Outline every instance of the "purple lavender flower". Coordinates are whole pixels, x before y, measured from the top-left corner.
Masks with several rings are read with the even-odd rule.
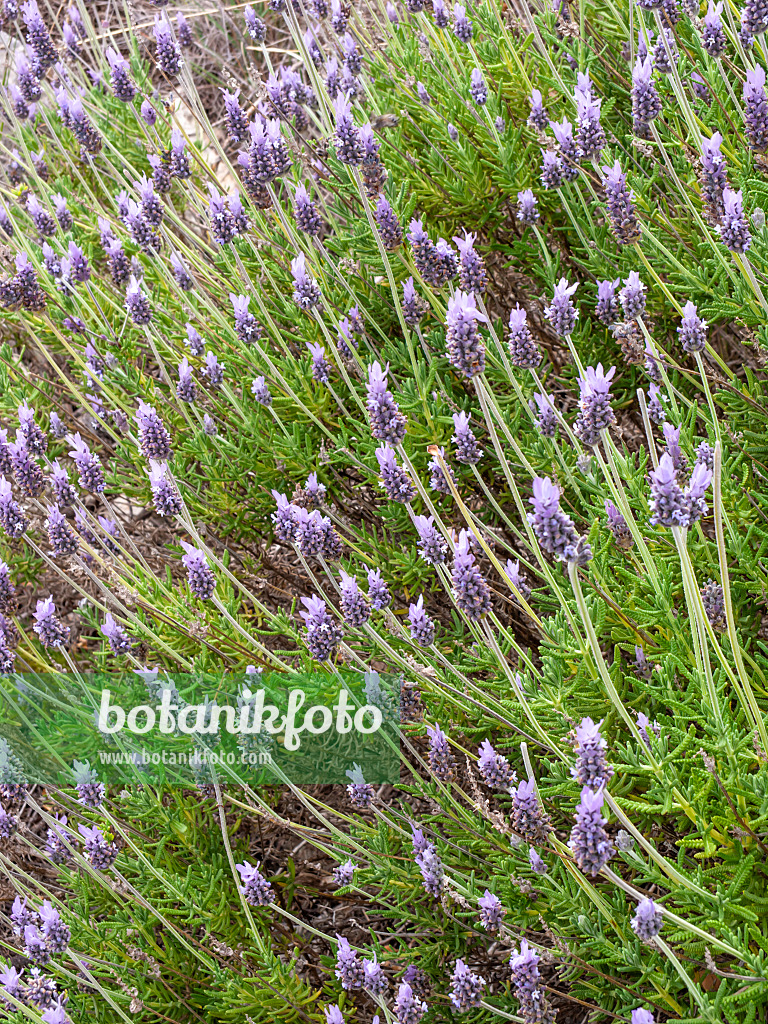
[[[301,310],[308,311],[319,304],[321,300],[321,291],[316,282],[306,270],[305,256],[303,252],[291,260],[291,271],[294,283],[293,300]]]
[[[512,975],[512,982],[519,1005],[520,1015],[527,1024],[553,1024],[556,1012],[549,1006],[546,993],[543,988],[541,976],[538,965],[541,958],[528,946],[526,939],[521,939],[519,951],[514,950],[510,960],[510,967]],[[531,864],[535,851],[531,850]]]
[[[452,493],[449,481],[456,486],[456,480],[455,475],[451,467],[446,462],[447,476],[440,459],[445,463],[445,450],[443,446],[438,449],[440,460],[437,453],[433,457],[428,466],[430,474],[430,488],[442,494],[448,494]]]
[[[18,826],[18,820],[13,814],[9,814],[4,808],[0,806],[0,841],[6,842],[12,837]],[[0,644],[0,650],[5,645]]]
[[[619,296],[625,318],[631,320],[641,317],[645,311],[646,299],[646,288],[640,279],[638,271],[631,271],[627,279],[624,279],[624,286],[620,291]]]
[[[44,965],[50,960],[51,956],[44,939],[35,925],[30,924],[25,927],[23,934],[24,938],[24,954],[33,962],[40,965]]]
[[[679,57],[674,35],[670,28],[664,28],[658,38],[652,54],[653,65],[661,74],[671,74],[672,70],[672,64],[678,62]]]
[[[337,934],[338,945],[337,950],[335,975],[341,982],[342,988],[349,991],[362,989],[365,981],[365,971],[363,965],[359,960],[357,952],[351,948],[347,939]]]
[[[175,484],[167,475],[167,463],[150,460],[149,481],[156,510],[162,517],[179,515],[183,507],[180,495]]]
[[[13,928],[14,935],[18,936],[23,934],[26,927],[37,922],[37,915],[35,911],[31,910],[27,907],[27,899],[22,900],[20,896],[16,896],[12,905],[10,916]]]
[[[99,456],[93,453],[80,435],[77,433],[68,438],[73,447],[69,454],[75,463],[78,471],[80,487],[92,493],[102,493],[106,486]]]
[[[377,610],[382,610],[389,606],[391,602],[391,596],[387,584],[381,577],[380,570],[376,569],[368,572],[369,599],[372,607]]]
[[[565,117],[562,122],[549,122],[558,145],[562,177],[563,181],[574,181],[579,175],[578,163],[584,158],[584,153],[574,140],[572,124]]]
[[[648,413],[651,420],[656,423],[661,423],[665,420],[666,414],[662,404],[664,398],[661,394],[659,387],[654,383],[650,383],[647,398]]]
[[[651,1012],[643,1008],[637,1008],[631,1011],[631,1020],[630,1024],[654,1024],[654,1017]]]
[[[722,633],[727,627],[727,622],[723,587],[709,578],[700,591],[706,615],[714,630]]]
[[[561,278],[555,288],[551,304],[545,308],[545,315],[551,322],[554,329],[558,334],[565,337],[570,336],[575,326],[579,314],[570,298],[578,287],[578,283],[569,286],[567,279]]]
[[[475,558],[470,549],[470,537],[466,530],[461,530],[455,549],[452,573],[453,597],[457,606],[472,621],[478,621],[491,610],[490,589],[487,583],[475,566]]]
[[[549,119],[547,111],[543,104],[541,92],[537,89],[533,89],[529,99],[531,109],[527,121],[529,125],[541,131],[545,131],[549,123]]]
[[[434,727],[427,726],[427,734],[429,742],[428,758],[431,771],[436,778],[444,782],[450,782],[455,773],[455,760],[449,746],[447,736],[436,722]]]
[[[652,943],[662,930],[663,918],[661,910],[651,899],[646,897],[639,902],[634,916],[631,920],[632,929],[641,941],[645,943]]]
[[[416,489],[406,471],[397,464],[394,451],[387,443],[376,449],[375,453],[379,464],[381,484],[389,499],[403,503],[408,503],[415,497]]]
[[[44,488],[44,479],[41,467],[33,459],[25,443],[25,439],[22,430],[17,430],[17,442],[8,444],[8,452],[15,478],[21,492],[24,496],[34,498],[39,496]]]
[[[581,799],[574,816],[575,820],[568,845],[580,870],[594,878],[610,859],[615,851],[611,839],[605,829],[606,820],[602,816],[601,811],[604,801],[603,789],[595,791],[585,786],[581,794]]]
[[[403,231],[398,219],[390,204],[384,195],[379,195],[374,213],[375,218],[384,247],[391,252],[395,250],[403,243]]]
[[[420,322],[426,311],[426,305],[416,292],[413,278],[409,277],[403,284],[403,303],[402,305],[403,315],[406,325],[411,328],[415,328]]]
[[[459,280],[461,288],[468,292],[483,293],[487,288],[487,274],[482,257],[477,252],[474,247],[475,235],[465,231],[463,240],[459,235],[452,237],[459,251]]]
[[[342,580],[341,587],[341,610],[345,621],[354,628],[360,628],[370,619],[370,603],[366,597],[360,590],[355,578],[349,575],[341,569]]]
[[[315,659],[321,662],[327,661],[335,651],[343,637],[343,633],[329,613],[324,601],[316,595],[309,598],[302,597],[301,600],[307,610],[300,612],[301,617],[305,620],[306,632],[304,639],[305,644]]]
[[[148,99],[144,99],[141,105],[140,111],[143,122],[151,127],[156,123],[157,117],[156,111]]]
[[[626,245],[631,244],[638,240],[640,236],[635,207],[633,202],[634,194],[626,185],[626,174],[622,172],[619,162],[617,159],[612,167],[606,166],[602,168],[603,174],[602,184],[606,195],[606,204],[613,234],[619,245]]]
[[[26,208],[32,219],[36,229],[42,237],[52,237],[56,232],[56,223],[54,219],[40,203],[38,199],[34,194],[30,193],[27,197],[26,202]]]
[[[179,379],[176,388],[176,393],[178,400],[187,403],[194,403],[197,397],[197,385],[194,379],[187,357],[184,356],[178,368],[178,375]]]
[[[742,254],[748,250],[751,244],[751,236],[746,218],[744,214],[742,191],[736,192],[726,187],[722,192],[723,210],[718,228],[722,242],[730,252]]]
[[[21,9],[24,22],[27,29],[27,37],[26,42],[33,52],[35,63],[39,73],[43,73],[58,61],[58,54],[53,44],[48,30],[38,8],[37,0],[27,0],[22,5]]]
[[[540,218],[536,199],[531,189],[527,189],[517,193],[518,204],[517,209],[517,219],[522,223],[530,225],[536,224]]]
[[[471,73],[470,88],[470,96],[477,106],[483,106],[487,103],[488,93],[488,89],[480,68],[474,68]]]
[[[487,317],[477,309],[474,294],[457,290],[448,302],[446,321],[446,331],[447,357],[450,363],[469,380],[485,370],[485,348],[477,326],[477,321],[487,322]]]
[[[624,517],[611,500],[605,498],[605,508],[608,518],[608,526],[613,536],[614,541],[617,547],[621,550],[628,550],[633,547],[634,541],[630,530]]]
[[[418,549],[421,558],[428,564],[440,564],[445,562],[447,550],[447,545],[434,525],[434,517],[430,516],[416,515],[413,520],[419,536]]]
[[[263,42],[266,35],[266,25],[255,13],[250,4],[244,8],[244,18],[247,31],[251,38],[257,42]]]
[[[330,374],[332,369],[331,365],[325,357],[325,346],[308,342],[306,344],[311,357],[311,368],[312,378],[319,383],[328,384],[330,380]]]
[[[107,613],[104,622],[100,628],[100,632],[107,639],[112,653],[118,656],[129,653],[133,646],[133,642],[119,623],[114,618],[111,613]],[[103,785],[99,782],[102,792],[103,799]],[[83,802],[82,793],[81,795],[81,802]],[[80,792],[80,786],[78,786],[78,792]]]
[[[541,354],[527,324],[527,312],[517,303],[515,309],[510,311],[509,320],[508,343],[512,365],[520,367],[533,368],[537,367],[541,361]]]
[[[427,1003],[423,1001],[415,994],[410,984],[404,980],[399,987],[394,1009],[397,1024],[418,1024],[428,1009]]]
[[[743,95],[745,107],[745,134],[749,147],[756,152],[764,152],[768,147],[768,99],[765,88],[766,75],[764,69],[758,65],[754,68],[747,71],[746,80],[743,86]]]
[[[704,79],[695,71],[690,74],[691,87],[694,94],[707,106],[711,106],[712,99],[712,95]]]
[[[450,999],[455,1009],[460,1013],[464,1013],[480,1005],[482,998],[482,991],[485,986],[485,981],[481,976],[473,974],[462,959],[457,959],[451,978],[451,984]]]
[[[377,961],[375,953],[372,960],[366,959],[363,960],[364,979],[363,988],[375,998],[384,996],[389,988],[389,983],[384,973],[381,965]]]
[[[26,530],[29,524],[17,502],[13,499],[11,485],[4,476],[0,476],[0,524],[8,536],[14,539],[19,538]]]
[[[523,780],[515,788],[510,791],[513,799],[511,818],[512,827],[530,843],[544,843],[552,829],[549,817],[544,811],[539,801],[534,783],[530,781]]]
[[[311,236],[319,236],[322,231],[322,222],[317,212],[315,205],[303,183],[297,186],[294,196],[294,212],[298,229]]]
[[[697,314],[697,306],[689,300],[683,309],[683,317],[680,325],[677,330],[684,351],[693,353],[702,351],[706,347],[707,333],[707,324]]]
[[[422,227],[422,220],[412,220],[409,226],[408,237],[412,247],[415,264],[425,281],[436,288],[441,288],[456,276],[458,268],[458,263],[455,251],[448,244],[444,239],[440,238],[434,244]]]
[[[536,477],[533,482],[533,495],[529,500],[535,511],[527,514],[529,521],[543,550],[553,555],[560,561],[575,562],[579,565],[585,564],[592,557],[591,548],[577,533],[571,518],[560,509],[559,501],[560,489],[548,479]]]
[[[431,646],[435,637],[435,623],[423,609],[423,595],[420,595],[418,601],[409,605],[410,638],[420,646],[425,648]]]
[[[296,518],[297,506],[290,503],[285,495],[273,490],[272,494],[277,504],[277,509],[272,515],[272,520],[275,526],[275,535],[280,542],[292,544],[295,540],[296,534]]]
[[[60,817],[55,814],[55,823],[47,829],[47,834],[45,851],[54,864],[62,864],[69,860],[70,853],[64,840],[66,836],[64,829],[67,823],[67,815]]]
[[[191,593],[203,600],[208,600],[212,598],[216,588],[216,579],[208,564],[204,553],[192,545],[182,540],[180,542],[185,552],[182,558],[182,563],[187,570],[187,580]]]
[[[186,265],[178,252],[173,251],[170,256],[170,260],[173,276],[178,286],[184,291],[189,291],[195,288],[195,283]]]
[[[535,392],[532,400],[528,403],[532,412],[537,413],[535,421],[536,427],[543,436],[548,437],[553,437],[556,435],[558,422],[556,416],[552,397],[545,393],[543,394]]]
[[[171,177],[175,177],[181,180],[191,177],[191,170],[186,150],[186,140],[179,129],[174,128],[171,133],[171,148],[168,166],[167,170]],[[155,184],[159,192],[170,191],[170,179],[169,177],[167,188],[163,188],[157,178],[157,165],[150,159],[155,171]]]
[[[250,344],[259,340],[263,332],[261,325],[255,317],[249,312],[248,307],[251,297],[243,295],[237,296],[230,292],[229,297],[233,307],[235,322],[235,331],[239,339],[245,344]]]
[[[210,350],[205,353],[205,369],[202,371],[207,380],[208,385],[213,389],[219,388],[223,382],[224,376],[223,372],[225,368],[224,364],[219,364],[217,356]]]
[[[620,279],[613,281],[606,280],[598,282],[597,295],[596,315],[601,322],[609,326],[616,322],[618,313],[618,305],[615,294]]]
[[[599,159],[600,155],[606,144],[605,132],[600,123],[600,113],[601,101],[577,90],[576,97],[578,117],[576,142],[578,148],[586,159]]]
[[[701,30],[701,44],[712,57],[721,57],[725,51],[727,42],[720,16],[723,11],[723,2],[717,3],[710,0],[709,7],[703,19]]]
[[[268,407],[272,405],[273,399],[265,380],[265,376],[261,376],[254,379],[251,386],[251,391],[259,404]]]
[[[161,73],[169,78],[174,78],[179,75],[183,64],[181,52],[174,40],[172,30],[168,22],[165,12],[156,16],[153,29],[156,45],[156,64]]]
[[[599,442],[601,431],[611,426],[615,421],[615,415],[611,407],[609,391],[616,367],[612,367],[605,374],[602,364],[598,363],[597,367],[586,367],[585,377],[578,379],[580,390],[579,412],[574,425],[574,432],[585,445],[594,446]]]
[[[130,66],[127,60],[120,55],[111,45],[105,52],[111,71],[110,83],[117,99],[125,103],[130,103],[136,95],[137,89],[129,74]]]
[[[14,584],[10,577],[10,570],[6,562],[0,561],[0,613],[7,615],[16,613],[17,604],[16,592]]]
[[[240,875],[241,884],[238,889],[250,906],[259,907],[269,906],[275,900],[275,895],[269,883],[264,877],[259,869],[259,862],[255,866],[246,861],[241,864],[237,864],[236,867]]]
[[[479,448],[474,434],[470,428],[468,415],[464,412],[453,413],[454,428],[455,432],[452,439],[456,446],[455,457],[458,462],[468,465],[476,464],[482,457],[482,452]]]
[[[157,412],[155,408],[140,400],[135,417],[138,427],[138,442],[141,453],[145,458],[159,462],[164,462],[172,458],[171,436]]]
[[[44,600],[38,600],[34,614],[35,620],[33,628],[38,635],[43,648],[53,648],[63,646],[67,641],[70,634],[70,629],[62,624],[56,614],[56,609],[52,597]]]
[[[632,92],[633,110],[633,131],[636,136],[643,139],[648,137],[650,123],[658,117],[662,110],[661,100],[651,76],[653,65],[650,56],[646,56],[642,61],[639,56],[632,74],[633,84]]]
[[[407,419],[401,412],[392,394],[386,387],[389,363],[384,370],[378,362],[374,362],[369,368],[366,406],[370,418],[372,435],[375,439],[386,442],[393,446],[400,444],[405,436]]]
[[[478,899],[478,907],[481,926],[486,930],[490,932],[498,932],[501,926],[503,918],[506,912],[497,896],[486,889],[483,897]]]
[[[492,788],[504,791],[509,789],[517,779],[506,757],[498,753],[486,738],[480,745],[478,749],[478,768],[485,784]]]
[[[534,848],[530,846],[529,851],[529,862],[531,869],[535,874],[542,875],[547,874],[547,867],[545,862]]]
[[[353,123],[350,104],[345,95],[338,95],[334,103],[334,108],[336,119],[334,143],[337,157],[341,162],[351,166],[360,166],[363,157],[362,146],[358,130]]]
[[[576,751],[576,763],[571,772],[573,778],[577,780],[581,786],[595,790],[604,788],[614,774],[614,768],[606,762],[606,753],[607,743],[600,733],[600,723],[596,723],[588,717],[583,719],[575,731]]]
[[[78,549],[78,539],[63,514],[54,506],[47,506],[48,517],[45,524],[53,554],[60,556],[75,554]]]
[[[357,866],[350,858],[345,863],[339,865],[333,869],[333,874],[334,882],[340,886],[347,886],[351,884],[353,880],[355,870]]]
[[[522,598],[527,601],[530,597],[531,593],[531,588],[526,574],[520,571],[520,560],[513,561],[509,558],[504,569],[505,574],[510,583],[519,593]]]
[[[371,807],[374,794],[374,789],[372,785],[366,782],[360,766],[356,763],[353,768],[345,772],[346,776],[350,779],[350,783],[347,787],[347,793],[350,799],[352,806],[359,810],[365,810]]]
[[[113,283],[119,287],[129,280],[131,275],[129,263],[121,242],[117,239],[112,239],[107,243],[108,264]],[[137,283],[136,288],[139,298],[134,298],[130,308],[126,297],[126,308],[133,309],[138,307],[142,299],[146,305],[146,315],[150,318],[144,321],[148,323],[151,318],[151,310],[145,296],[139,291]]]
[[[133,323],[139,326],[147,325],[152,321],[152,313],[150,304],[148,299],[135,276],[131,275],[129,285],[126,291],[125,300],[125,306]]]

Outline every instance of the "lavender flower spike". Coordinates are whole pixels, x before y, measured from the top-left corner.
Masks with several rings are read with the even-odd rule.
[[[453,778],[455,770],[455,760],[449,746],[447,737],[438,724],[433,727],[427,726],[427,734],[429,742],[429,748],[428,755],[430,768],[435,777],[441,781],[448,782]]]
[[[635,915],[631,921],[632,929],[641,941],[645,943],[651,943],[660,934],[663,923],[663,916],[661,910],[651,899],[646,897],[639,902]]]
[[[318,305],[322,297],[320,289],[316,282],[306,270],[306,260],[303,252],[291,260],[291,271],[294,281],[294,288],[293,297],[294,301],[300,309],[308,311]]]
[[[182,558],[182,562],[187,571],[187,581],[191,592],[203,600],[208,600],[213,596],[216,586],[216,578],[208,565],[207,560],[203,552],[192,545],[182,540],[181,545],[184,549],[185,553]]]
[[[62,624],[57,615],[53,600],[51,596],[47,599],[37,601],[36,610],[34,614],[35,620],[33,628],[38,635],[42,646],[46,648],[60,647],[66,643],[70,635],[70,629]]]
[[[768,99],[765,88],[766,75],[764,69],[758,65],[754,69],[748,70],[743,88],[743,95],[745,107],[745,134],[749,147],[756,152],[764,152],[768,147]]]
[[[491,610],[490,589],[487,583],[475,566],[475,557],[470,548],[470,536],[466,530],[461,530],[455,550],[452,573],[453,595],[457,607],[473,622],[478,621]]]
[[[604,166],[602,183],[606,196],[606,205],[614,236],[619,245],[626,245],[631,244],[638,240],[640,236],[633,199],[634,195],[626,184],[626,174],[622,172],[621,167],[617,159],[612,167]]]
[[[325,603],[318,595],[307,598],[302,596],[301,600],[307,610],[299,613],[305,621],[306,631],[304,641],[308,649],[315,659],[320,662],[325,662],[332,656],[343,637],[343,633],[329,613]]]
[[[506,911],[497,896],[486,889],[484,895],[478,901],[478,907],[481,926],[489,932],[498,932]]]
[[[613,536],[614,541],[617,547],[622,550],[628,550],[633,547],[634,541],[631,532],[623,515],[609,499],[605,499],[605,508],[608,518],[608,526]]]
[[[580,410],[574,425],[574,432],[585,445],[594,446],[599,442],[601,432],[611,426],[616,420],[610,404],[609,390],[616,367],[612,367],[606,373],[599,362],[597,367],[587,367],[584,378],[578,381],[581,393],[579,406]]]
[[[449,299],[446,320],[446,330],[447,358],[468,380],[485,370],[485,348],[477,326],[477,321],[487,322],[487,317],[477,309],[473,292],[466,293],[459,290]]]
[[[522,223],[530,225],[537,223],[540,218],[536,199],[531,189],[527,189],[517,193],[518,204],[517,209],[517,218]]]
[[[418,548],[421,558],[428,564],[441,564],[445,562],[447,547],[445,542],[434,524],[434,516],[416,515],[414,519],[414,524],[419,535]]]
[[[527,1024],[553,1024],[556,1012],[549,1006],[547,995],[542,986],[541,976],[538,966],[540,958],[529,946],[525,939],[521,939],[519,952],[514,949],[510,962],[512,982],[519,1005],[520,1015]],[[531,848],[530,855],[531,864],[534,865],[534,858],[543,865],[540,857]],[[536,873],[545,873],[540,868],[534,867]]]
[[[603,789],[595,791],[585,786],[581,794],[581,800],[576,810],[575,821],[568,844],[572,852],[577,865],[584,873],[594,878],[610,859],[615,851],[609,835],[605,830],[606,821],[602,816],[601,811],[604,801]]]
[[[541,92],[537,89],[533,89],[529,101],[531,109],[527,123],[540,131],[545,131],[549,123],[549,117],[546,109],[543,105],[542,96]]]
[[[588,717],[582,720],[575,733],[577,759],[571,773],[581,786],[597,790],[605,786],[614,774],[614,768],[607,763],[605,753],[608,744],[600,732],[600,723],[596,723]]]
[[[707,323],[700,318],[697,313],[697,306],[689,300],[683,308],[683,317],[680,325],[677,330],[682,347],[686,352],[693,353],[702,351],[706,347],[707,337]]]
[[[366,404],[371,423],[371,433],[375,439],[386,442],[393,446],[400,444],[405,436],[407,422],[392,394],[386,387],[389,364],[383,369],[377,361],[369,367],[369,377],[367,387],[368,398]]]
[[[723,10],[723,2],[715,3],[709,0],[707,13],[704,17],[701,34],[703,46],[712,57],[720,57],[725,52],[727,41],[720,16]]]
[[[487,739],[480,744],[478,751],[478,768],[485,784],[492,788],[504,791],[509,789],[517,779],[506,757],[498,753]]]
[[[269,883],[264,877],[259,869],[259,864],[254,866],[247,861],[236,865],[242,885],[238,888],[248,904],[255,907],[269,906],[275,900],[275,895]]]
[[[551,831],[551,825],[549,817],[542,808],[537,796],[534,782],[524,780],[515,788],[511,790],[513,801],[511,819],[512,827],[531,843],[540,843],[545,841]]]
[[[411,603],[409,609],[410,634],[412,639],[421,647],[429,647],[434,642],[435,634],[435,625],[433,621],[426,613],[423,608],[423,594],[415,604]]]
[[[478,975],[473,974],[462,959],[457,959],[451,978],[451,986],[450,999],[455,1009],[460,1013],[464,1013],[475,1007],[479,1006],[482,1000],[482,991],[486,984],[484,979]]]
[[[659,466],[650,474],[651,492],[650,505],[652,513],[651,524],[669,527],[686,527],[697,521],[707,510],[704,495],[711,481],[712,472],[703,462],[697,462],[687,488],[684,493],[677,481],[677,472],[672,458],[666,451],[659,460]]]
[[[624,287],[620,291],[619,296],[625,318],[631,320],[642,316],[645,310],[646,300],[646,290],[637,271],[631,271],[624,281]]]
[[[555,288],[551,304],[545,308],[545,315],[550,321],[555,331],[562,336],[567,337],[572,333],[578,317],[578,313],[571,299],[578,287],[578,283],[569,286],[567,279],[561,278]]]
[[[455,458],[460,463],[470,465],[477,463],[482,458],[482,453],[477,444],[476,438],[469,425],[469,418],[465,412],[453,413],[455,435],[451,438],[456,445]]]
[[[529,521],[543,550],[553,555],[560,561],[574,562],[579,565],[583,565],[592,558],[591,547],[577,533],[571,518],[559,508],[560,489],[547,478],[535,478],[533,482],[533,495],[529,500],[535,511],[527,514]]]
[[[381,483],[389,499],[405,503],[409,502],[415,497],[416,489],[405,470],[397,464],[394,451],[387,443],[376,449],[375,453],[379,463]]]
[[[751,247],[751,236],[746,218],[743,209],[743,201],[742,190],[736,192],[726,187],[722,192],[723,210],[718,230],[723,243],[729,251],[739,254],[743,254]]]
[[[404,980],[399,987],[394,1009],[398,1024],[418,1024],[428,1009],[428,1005],[415,994],[410,984]]]
[[[635,135],[640,138],[647,138],[650,133],[649,129],[650,123],[658,117],[662,108],[661,100],[652,78],[652,70],[653,66],[651,57],[647,55],[642,61],[639,56],[632,74],[633,84],[632,92],[633,108],[633,130]]]
[[[512,365],[523,368],[536,368],[541,362],[541,354],[527,324],[527,313],[518,303],[515,308],[510,311],[509,320],[508,343]]]

